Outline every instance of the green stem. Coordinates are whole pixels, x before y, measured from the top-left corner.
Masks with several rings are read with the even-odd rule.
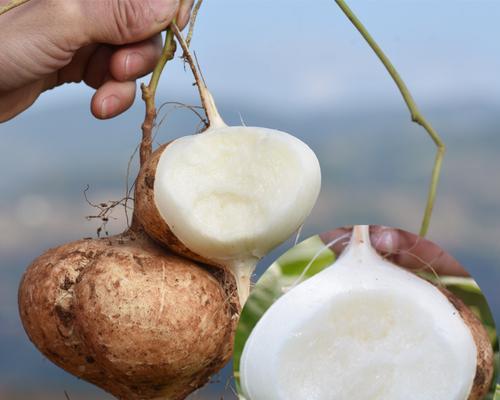
[[[335,0],[337,4],[373,50],[385,67],[397,86],[410,112],[412,121],[423,127],[427,132],[437,147],[437,151],[428,192],[427,202],[420,230],[420,236],[424,237],[427,233],[432,213],[439,181],[442,163],[445,151],[445,146],[439,135],[427,121],[420,112],[412,96],[403,80],[391,62],[376,42],[353,12],[343,0]]]
[[[158,63],[155,67],[152,74],[150,82],[148,86],[151,91],[155,93],[158,85],[161,74],[167,62],[173,58],[173,46],[173,39],[174,35],[172,29],[168,29],[167,31],[165,43]],[[175,18],[173,22],[175,24]]]
[[[141,167],[145,163],[152,153],[152,132],[156,115],[155,96],[161,74],[167,62],[173,58],[175,53],[176,47],[175,41],[173,39],[173,33],[170,27],[167,31],[165,42],[160,59],[154,69],[150,81],[148,85],[143,84],[141,85],[142,97],[145,103],[145,118],[142,127],[142,138],[140,146],[140,163]]]

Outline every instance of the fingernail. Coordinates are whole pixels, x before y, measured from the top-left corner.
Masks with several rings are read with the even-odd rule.
[[[114,95],[109,95],[111,96],[105,97],[101,103],[101,117],[103,118],[107,118],[110,116],[114,115],[119,106],[120,102],[118,98]]]
[[[135,75],[141,71],[143,66],[145,62],[143,57],[140,53],[134,52],[129,54],[128,54],[125,59],[125,72],[126,78],[129,78]]]
[[[167,21],[172,19],[174,15],[178,8],[179,0],[150,0],[149,2],[151,10],[154,13],[155,19],[158,23],[163,23]]]
[[[388,230],[384,230],[375,235],[376,237],[372,239],[374,245],[378,250],[383,252],[392,253],[396,250],[395,247],[396,243],[395,242],[395,232]]]

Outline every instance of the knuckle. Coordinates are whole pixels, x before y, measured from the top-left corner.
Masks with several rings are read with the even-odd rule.
[[[149,8],[144,6],[143,2],[136,0],[114,0],[113,10],[114,20],[120,39],[125,40],[134,39],[135,37],[148,30],[154,21],[154,17]]]
[[[83,28],[83,17],[85,10],[85,5],[77,1],[69,1],[45,0],[43,4],[44,9],[41,11],[44,16],[40,19],[47,18],[47,21],[57,21],[57,29],[50,30],[46,33],[46,37],[50,42],[67,51],[76,51],[86,40],[86,29]]]
[[[71,20],[75,20],[79,16],[80,12],[80,6],[78,2],[70,1],[66,1],[62,2],[55,0],[46,0],[44,3],[45,9],[52,14],[57,15],[63,17],[65,21]]]

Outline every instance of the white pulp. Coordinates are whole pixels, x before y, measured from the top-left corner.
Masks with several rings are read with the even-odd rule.
[[[163,153],[158,163],[154,188],[156,205],[160,213],[178,239],[192,251],[209,259],[232,265],[253,265],[270,250],[288,238],[303,222],[312,209],[319,193],[321,180],[319,163],[313,151],[298,139],[284,132],[265,128],[224,126],[208,130],[204,133],[180,138],[171,143]]]
[[[240,363],[241,386],[247,400],[350,400],[354,399],[387,400],[467,400],[475,376],[477,350],[471,333],[455,308],[435,286],[383,259],[371,246],[367,226],[356,226],[349,246],[333,265],[289,291],[273,304],[259,321],[246,342]]]

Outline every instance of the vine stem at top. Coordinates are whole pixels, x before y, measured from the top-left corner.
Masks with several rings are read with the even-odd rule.
[[[420,236],[424,237],[427,233],[429,226],[434,204],[441,171],[442,162],[445,151],[445,147],[444,143],[438,134],[430,124],[426,120],[420,112],[408,88],[391,62],[361,22],[345,2],[344,0],[334,0],[337,4],[359,32],[381,61],[397,86],[410,112],[412,121],[423,127],[427,132],[437,147],[437,151],[432,172],[431,181],[429,187],[426,206],[420,230]]]

